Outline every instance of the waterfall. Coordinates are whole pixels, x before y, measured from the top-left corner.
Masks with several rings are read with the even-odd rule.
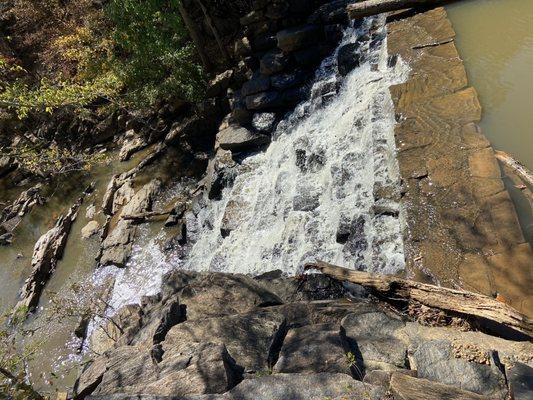
[[[400,60],[392,67],[388,62],[384,19],[368,18],[360,29],[348,28],[337,50],[321,64],[312,83],[309,100],[299,105],[279,123],[268,150],[246,157],[239,167],[234,184],[224,190],[220,200],[205,200],[197,214],[187,219],[188,237],[193,244],[183,259],[161,249],[161,234],[151,237],[146,227],[138,240],[126,269],[107,267],[98,273],[99,279],[111,272],[115,277],[110,313],[128,303],[140,303],[141,296],[157,293],[163,274],[174,268],[257,274],[276,269],[292,274],[298,273],[303,264],[309,261],[322,260],[353,268],[392,274],[404,268],[404,259],[399,201],[375,197],[377,187],[385,192],[400,193],[399,173],[395,155],[394,130],[394,112],[389,86],[401,82],[407,77],[407,68]],[[343,78],[337,71],[337,53],[343,45],[355,42],[364,35],[368,35],[370,28],[379,40],[365,40],[362,45],[363,63]],[[220,233],[224,219],[230,219],[234,229],[225,237]],[[179,189],[173,188],[169,192],[176,193]]]
[[[337,73],[336,54],[324,60],[317,72],[309,100],[299,106],[279,124],[266,151],[248,157],[241,164],[233,186],[224,190],[221,201],[208,201],[195,220],[196,241],[183,265],[187,269],[259,274],[276,268],[293,275],[306,262],[318,259],[353,268],[392,273],[404,268],[404,255],[397,200],[375,200],[374,191],[377,187],[399,193],[399,174],[395,154],[394,133],[394,110],[388,87],[406,78],[406,67],[399,64],[388,66],[384,20],[367,19],[362,28],[348,28],[340,46],[354,42],[373,25],[373,36],[383,39],[363,44],[364,62],[342,80]],[[230,220],[233,229],[226,238],[221,235],[223,220]]]

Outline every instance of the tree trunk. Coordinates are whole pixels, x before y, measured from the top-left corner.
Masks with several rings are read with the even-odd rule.
[[[214,36],[220,51],[226,62],[229,62],[230,59],[216,28],[209,13],[208,13],[207,9],[201,0],[196,0],[197,3],[200,7],[203,13],[207,23],[209,26]]]
[[[203,49],[203,41],[195,26],[194,22],[191,18],[188,12],[183,5],[181,1],[178,1],[178,9],[182,17],[186,27],[195,45],[197,51],[200,57],[202,63],[206,71],[208,71],[211,65]]]
[[[382,296],[391,299],[413,300],[426,306],[478,319],[482,322],[487,321],[491,322],[489,329],[506,336],[514,336],[505,331],[511,330],[521,338],[533,338],[533,320],[505,304],[489,297],[480,294],[431,285],[403,279],[390,275],[376,275],[369,273],[352,270],[318,261],[320,262],[305,265],[305,270],[316,269],[333,278],[358,284],[373,290]]]
[[[386,12],[395,11],[415,7],[436,5],[444,2],[442,0],[368,0],[348,5],[347,10],[349,17],[353,19],[357,19]]]

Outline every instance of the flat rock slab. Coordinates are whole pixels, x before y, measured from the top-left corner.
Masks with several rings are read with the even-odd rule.
[[[257,149],[260,146],[269,143],[270,139],[268,136],[256,133],[254,133],[243,127],[231,126],[217,133],[217,140],[219,147],[225,150],[238,151]]]
[[[500,170],[492,149],[477,124],[481,118],[481,108],[476,91],[469,87],[465,68],[454,44],[455,33],[444,8],[438,7],[422,13],[401,13],[391,16],[387,24],[387,44],[390,57],[399,57],[410,66],[411,73],[407,81],[390,88],[396,112],[401,118],[395,129],[399,165],[406,192],[402,199],[409,229],[405,229],[404,241],[408,268],[423,280],[425,276],[422,270],[428,270],[440,284],[447,286],[457,285],[489,295],[495,292],[501,293],[508,303],[524,313],[532,313],[533,297],[530,292],[531,278],[515,279],[514,274],[526,270],[531,277],[531,269],[521,265],[533,265],[533,253],[530,247],[522,249],[524,241],[513,204],[503,184]],[[503,266],[516,265],[516,254],[520,254],[519,263],[512,272]],[[490,257],[497,257],[498,263],[493,262]]]
[[[391,317],[382,312],[369,312],[360,314],[349,314],[343,318],[341,324],[346,347],[351,351],[361,370],[365,371],[378,370],[392,370],[400,368],[406,368],[407,351],[407,347],[406,343],[398,339],[395,335],[405,325],[403,321]]]
[[[170,328],[162,345],[164,353],[163,360],[182,352],[182,347],[187,347],[190,343],[208,341],[224,344],[232,356],[240,366],[244,367],[246,372],[255,372],[266,371],[271,367],[273,355],[276,348],[280,346],[285,332],[286,320],[280,312],[261,310],[249,313],[224,317],[201,319],[193,321],[187,321]]]
[[[457,400],[478,400],[487,399],[487,397],[453,387],[437,383],[424,379],[419,379],[400,373],[394,373],[391,378],[390,385],[390,389],[394,396],[394,400],[427,400],[450,399]]]
[[[289,373],[332,372],[351,374],[346,355],[342,344],[338,325],[330,324],[315,324],[289,330],[283,343],[279,358],[273,369],[276,372]]]

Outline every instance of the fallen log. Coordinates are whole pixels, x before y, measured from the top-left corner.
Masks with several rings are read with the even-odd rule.
[[[423,6],[428,6],[442,4],[444,0],[367,0],[347,5],[347,12],[350,19],[357,19],[382,13]]]
[[[358,284],[370,289],[383,297],[396,300],[415,301],[429,307],[434,308],[468,317],[472,317],[495,324],[497,328],[489,327],[489,331],[496,329],[497,333],[510,330],[519,333],[517,337],[533,339],[533,320],[505,304],[489,297],[480,294],[421,283],[396,277],[391,275],[379,275],[348,269],[319,261],[305,265],[305,270],[313,269],[338,280]],[[509,336],[509,332],[505,332],[505,336]]]
[[[132,221],[135,223],[139,223],[146,222],[146,220],[155,218],[165,216],[165,217],[172,213],[173,209],[168,211],[150,211],[133,214],[123,215],[122,214],[121,218],[127,220]]]
[[[533,186],[533,173],[526,167],[521,163],[510,155],[502,151],[495,151],[495,155],[497,159],[512,170],[523,180],[526,185]]]

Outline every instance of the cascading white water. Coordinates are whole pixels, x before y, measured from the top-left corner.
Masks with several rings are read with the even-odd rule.
[[[393,132],[394,112],[388,88],[405,77],[407,69],[400,64],[388,68],[386,40],[371,49],[367,40],[365,62],[345,77],[337,94],[332,93],[338,82],[335,56],[326,59],[319,70],[312,88],[310,100],[298,106],[291,115],[279,124],[272,142],[266,151],[246,158],[240,167],[233,186],[224,190],[221,201],[211,201],[197,214],[197,239],[183,265],[187,269],[258,274],[278,268],[293,275],[306,262],[319,259],[350,267],[392,273],[405,267],[399,217],[393,213],[375,214],[374,185],[399,189],[399,179]],[[384,30],[384,21],[368,20],[360,30],[347,29],[341,45],[353,42],[373,24]],[[220,234],[226,220],[231,221],[232,231],[226,238]],[[339,230],[347,230],[344,240],[337,240]],[[399,207],[389,201],[387,207]]]
[[[387,66],[386,39],[371,48],[369,39],[363,46],[365,61],[342,79],[337,72],[336,53],[324,61],[316,74],[309,100],[301,104],[279,124],[273,135],[274,139],[266,151],[246,158],[240,166],[234,184],[224,190],[221,201],[206,200],[205,205],[187,224],[193,245],[184,260],[161,249],[161,235],[151,238],[145,227],[127,267],[121,271],[113,267],[100,270],[98,278],[110,273],[115,274],[115,283],[109,310],[111,314],[122,305],[139,302],[142,296],[157,293],[163,274],[174,268],[257,274],[276,269],[295,275],[304,263],[320,259],[348,267],[390,273],[403,269],[404,259],[400,217],[393,212],[376,213],[376,206],[390,210],[398,209],[398,203],[384,200],[375,201],[374,190],[377,185],[399,191],[399,174],[395,155],[394,132],[394,111],[388,87],[407,78],[407,67],[399,61],[394,67]],[[374,26],[374,36],[385,37],[383,20],[367,19],[361,29],[346,29],[341,45],[352,43]],[[226,218],[234,228],[225,238],[220,232]]]

